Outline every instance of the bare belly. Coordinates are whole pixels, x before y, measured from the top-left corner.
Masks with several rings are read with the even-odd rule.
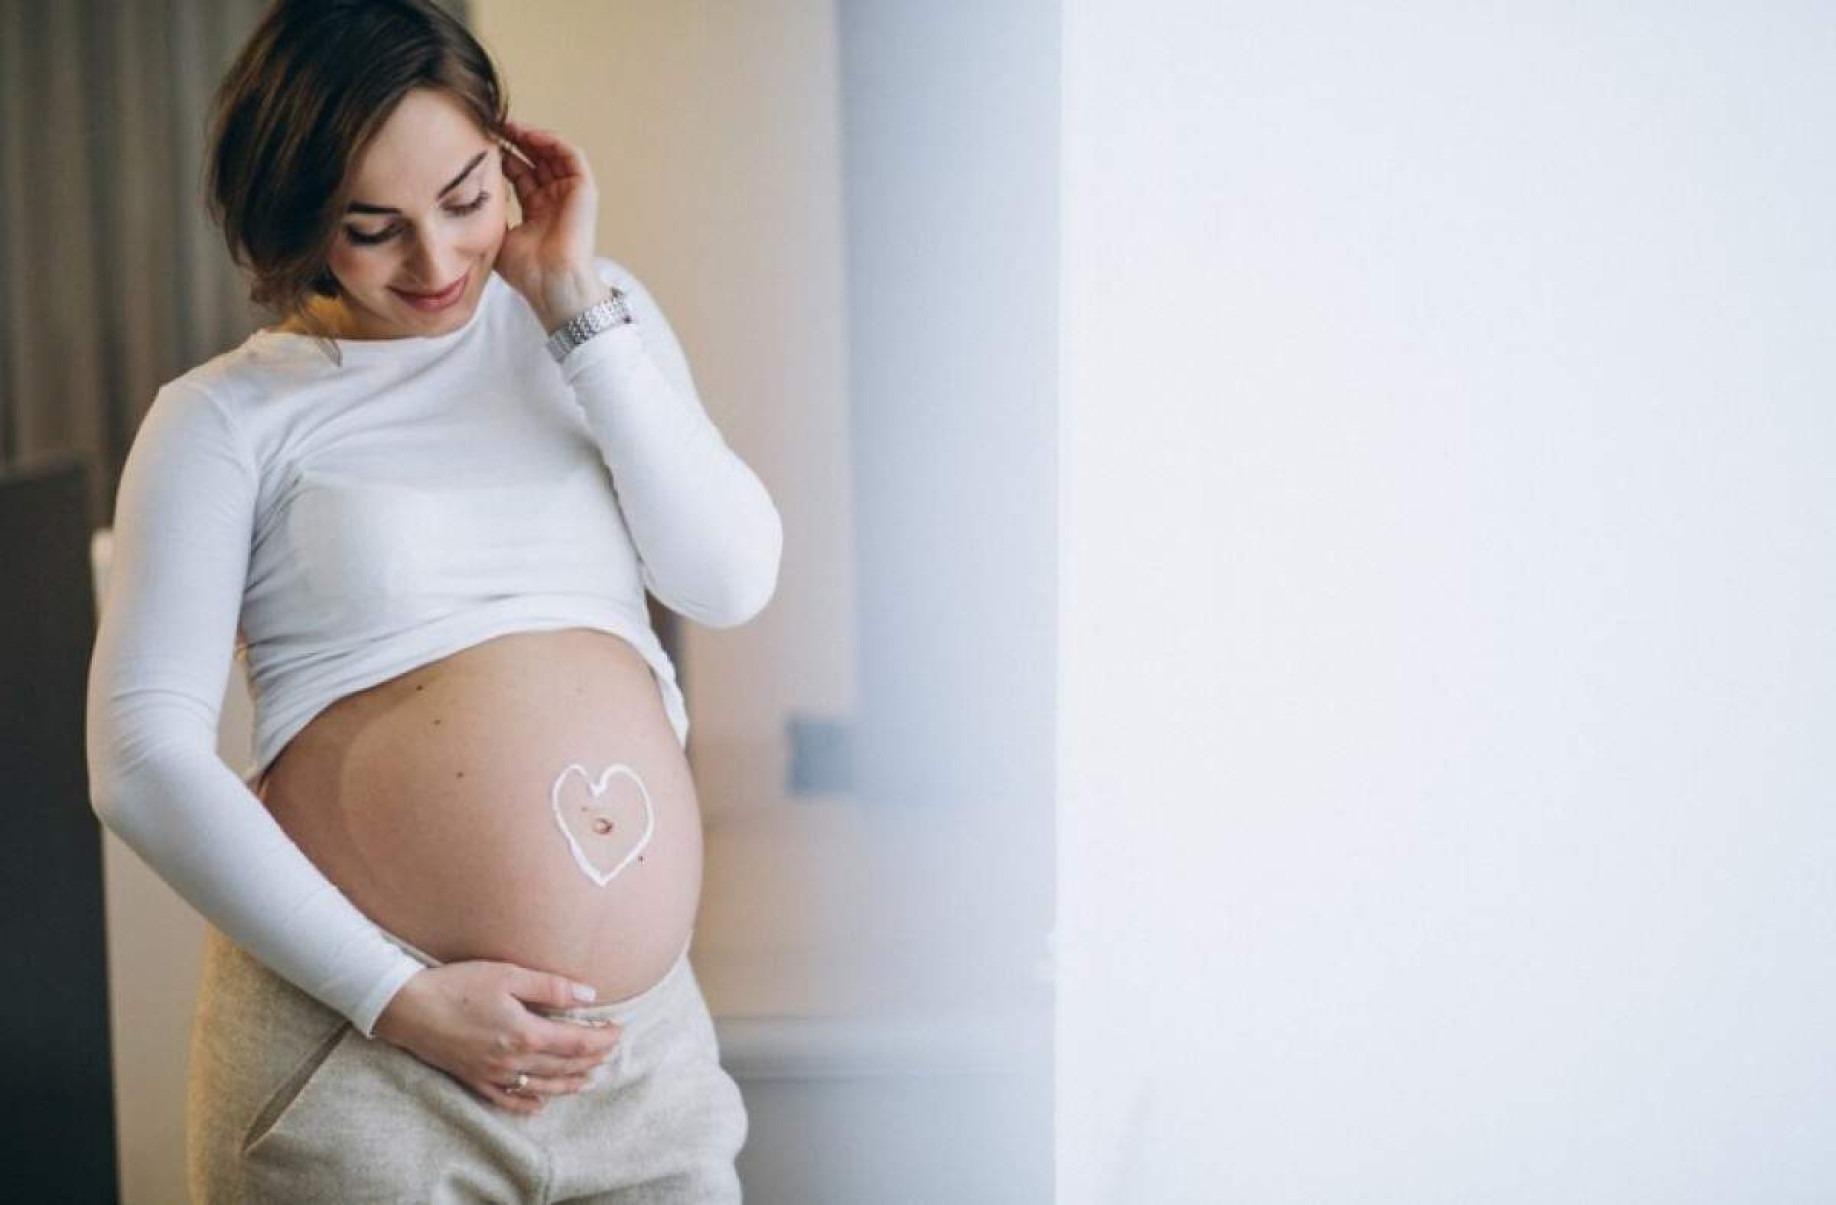
[[[338,701],[315,717],[272,763],[257,792],[283,828],[328,878],[379,925],[444,962],[486,958],[567,975],[596,986],[600,1002],[625,999],[658,982],[692,932],[700,893],[703,848],[699,809],[688,765],[649,667],[631,645],[611,633],[575,628],[494,638]]]

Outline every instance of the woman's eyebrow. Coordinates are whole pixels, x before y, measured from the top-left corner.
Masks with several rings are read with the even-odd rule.
[[[481,151],[471,159],[457,176],[440,190],[439,196],[443,196],[459,185],[484,159],[489,151]],[[347,206],[347,212],[366,214],[400,214],[399,209],[377,206],[353,200]]]

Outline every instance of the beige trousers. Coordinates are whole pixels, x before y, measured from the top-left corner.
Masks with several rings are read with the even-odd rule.
[[[560,1203],[737,1202],[742,1196],[734,1164],[749,1125],[738,1087],[721,1066],[712,1019],[685,951],[659,984],[630,1000],[542,1012],[562,1020],[614,1019],[625,1027],[619,1048],[595,1087],[553,1098],[535,1115],[511,1114],[479,1098],[451,1076],[380,1038],[366,1039],[346,1019],[279,976],[207,924],[203,971],[191,1038],[186,1127],[188,1180],[195,1205],[250,1202]],[[390,939],[431,967],[437,961],[394,936]]]

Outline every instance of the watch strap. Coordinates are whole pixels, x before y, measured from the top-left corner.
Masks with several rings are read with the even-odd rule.
[[[624,294],[614,286],[610,286],[610,296],[569,319],[551,333],[547,341],[548,351],[557,363],[563,361],[572,350],[596,335],[616,326],[628,324],[634,321]]]

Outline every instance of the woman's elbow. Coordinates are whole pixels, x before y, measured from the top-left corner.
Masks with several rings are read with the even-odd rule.
[[[88,799],[91,812],[100,826],[132,846],[141,826],[141,810],[136,807],[137,797],[112,766],[99,766],[92,760],[88,778]]]
[[[97,821],[105,828],[114,830],[122,818],[122,799],[128,793],[123,791],[122,754],[119,740],[115,735],[115,727],[98,707],[92,693],[86,720],[85,745],[87,789],[89,806]]]
[[[775,553],[770,559],[748,576],[743,588],[736,590],[725,623],[714,625],[722,627],[737,627],[750,621],[758,615],[775,595],[778,576],[778,560]]]
[[[88,738],[87,771],[89,806],[99,824],[131,845],[145,823],[144,806],[145,791],[139,787],[125,742],[101,731],[101,724],[91,723]]]
[[[160,839],[165,820],[156,802],[183,788],[176,785],[195,781],[196,766],[216,761],[213,733],[201,729],[194,735],[175,737],[105,703],[92,709],[86,727],[86,761],[89,807],[101,825],[137,851]]]
[[[781,518],[773,504],[765,506],[765,517],[757,547],[757,559],[749,576],[750,596],[743,600],[741,623],[748,621],[760,613],[775,595],[780,574],[783,545],[783,531]]]
[[[672,608],[706,628],[723,629],[741,626],[758,615],[776,593],[782,553],[782,524],[774,508],[767,508],[758,526],[721,558],[719,572],[691,599],[665,600]]]

